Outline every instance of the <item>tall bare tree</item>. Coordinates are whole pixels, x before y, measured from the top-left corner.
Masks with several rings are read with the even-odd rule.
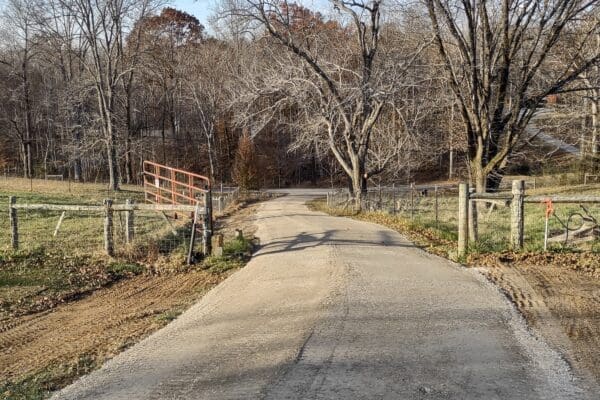
[[[301,73],[288,79],[288,89],[295,90],[298,85],[305,84],[313,90],[309,100],[317,105],[313,110],[318,116],[321,129],[327,132],[329,148],[349,178],[356,201],[356,207],[360,209],[362,193],[366,190],[369,178],[382,172],[388,163],[384,160],[371,169],[368,162],[372,141],[372,134],[387,99],[396,82],[413,62],[417,53],[395,60],[394,64],[381,64],[379,57],[382,24],[381,15],[382,0],[332,0],[331,4],[338,13],[337,21],[327,21],[320,15],[288,1],[264,0],[244,0],[231,3],[229,13],[258,24],[272,40],[285,48],[300,64],[290,61],[289,68],[280,65],[281,70],[294,69]]]
[[[150,9],[147,5],[148,0],[61,0],[64,7],[73,15],[89,49],[89,55],[83,61],[95,87],[101,127],[106,148],[110,187],[115,190],[119,190],[119,168],[117,154],[116,102],[120,83],[128,70],[123,64],[123,41],[127,31],[133,27],[134,22],[142,17]]]
[[[33,116],[31,92],[31,65],[35,52],[35,38],[37,27],[37,3],[33,0],[8,0],[3,16],[7,25],[5,34],[11,43],[8,52],[9,58],[1,58],[0,63],[11,68],[12,72],[18,77],[20,84],[17,91],[20,105],[19,110],[20,115],[10,118],[14,129],[21,145],[21,150],[24,176],[28,178],[33,177],[33,147],[34,137]]]
[[[580,57],[564,65],[550,64],[549,60],[559,47],[558,44],[565,33],[587,15],[594,12],[598,5],[597,0],[563,0],[547,1],[525,0],[425,0],[440,53],[461,113],[466,133],[471,178],[479,193],[497,187],[507,160],[516,145],[526,134],[526,128],[537,110],[548,95],[555,94],[574,82],[587,70],[596,65],[600,58],[598,52],[584,53],[584,45],[597,32],[598,23],[589,24],[580,35],[570,37],[571,47]]]

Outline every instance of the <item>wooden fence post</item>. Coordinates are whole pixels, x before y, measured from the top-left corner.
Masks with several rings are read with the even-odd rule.
[[[468,225],[469,203],[469,185],[466,183],[461,183],[459,186],[459,199],[458,222],[458,256],[461,257],[466,255],[468,242]]]
[[[203,252],[204,256],[208,256],[211,254],[212,236],[212,225],[211,221],[212,217],[209,204],[211,203],[210,191],[203,193],[205,209],[203,215],[203,236],[202,240],[203,248]]]
[[[105,250],[108,256],[114,256],[114,248],[113,225],[113,212],[112,205],[113,201],[110,199],[105,199],[104,202],[105,209],[104,232],[104,244]]]
[[[512,193],[513,197],[511,203],[511,245],[513,250],[520,250],[523,248],[524,240],[524,205],[525,183],[523,180],[514,180],[512,183]]]
[[[16,197],[10,195],[9,200],[9,215],[11,230],[11,242],[13,250],[18,250],[19,244],[18,222],[17,209],[12,206],[16,203]]]
[[[134,210],[129,210],[125,212],[125,240],[127,244],[131,244],[133,242],[135,233],[134,226]],[[133,201],[127,198],[125,204],[129,206],[133,205]]]

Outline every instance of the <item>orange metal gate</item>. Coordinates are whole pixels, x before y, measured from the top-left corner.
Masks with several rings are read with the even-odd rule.
[[[203,194],[210,191],[210,181],[208,177],[148,161],[144,161],[143,165],[144,185],[145,198],[147,202],[158,204],[184,204],[195,205]]]

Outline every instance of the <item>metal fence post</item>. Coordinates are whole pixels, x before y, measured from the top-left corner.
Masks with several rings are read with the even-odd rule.
[[[478,213],[477,204],[473,199],[472,201],[470,195],[468,205],[468,219],[469,239],[472,243],[476,243],[478,239]],[[474,195],[475,189],[470,187],[469,193]]]
[[[134,213],[133,209],[132,209],[125,212],[125,240],[127,244],[132,244],[134,237]],[[125,204],[128,206],[133,206],[133,201],[130,199],[126,199]]]
[[[222,195],[217,198],[218,210],[219,213],[223,213],[225,207],[224,202],[224,198]]]
[[[114,256],[113,218],[113,212],[112,205],[113,201],[110,199],[105,199],[104,202],[105,209],[104,232],[104,244],[105,250],[108,256]]]
[[[396,213],[396,190],[395,183],[393,183],[392,186],[392,193],[393,211],[394,216]]]
[[[410,188],[410,218],[413,219],[414,217],[414,183],[411,183]]]
[[[16,197],[10,195],[9,200],[9,215],[11,230],[11,242],[13,250],[18,250],[19,244],[18,222],[17,209],[12,206],[16,203]]]
[[[438,187],[436,184],[434,187],[434,191],[435,201],[434,199],[435,205],[434,203],[435,211],[435,220],[436,228],[438,227],[439,223],[439,213],[438,194]]]
[[[525,183],[523,180],[516,180],[512,182],[512,193],[513,197],[511,203],[511,245],[513,250],[520,250],[523,248],[524,240],[524,205]]]
[[[202,240],[203,246],[203,252],[204,256],[209,256],[211,253],[212,229],[212,222],[211,207],[209,206],[211,203],[211,196],[210,191],[203,193],[205,209],[203,215],[203,236]]]
[[[461,183],[459,186],[459,199],[458,222],[458,256],[461,257],[466,255],[468,243],[468,228],[469,194],[469,185],[466,183]]]

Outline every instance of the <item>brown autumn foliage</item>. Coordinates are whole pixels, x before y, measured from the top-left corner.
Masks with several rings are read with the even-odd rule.
[[[247,129],[245,129],[243,134],[240,138],[236,155],[233,172],[233,178],[236,184],[243,190],[259,190],[259,179],[258,160],[256,156],[256,149]]]

